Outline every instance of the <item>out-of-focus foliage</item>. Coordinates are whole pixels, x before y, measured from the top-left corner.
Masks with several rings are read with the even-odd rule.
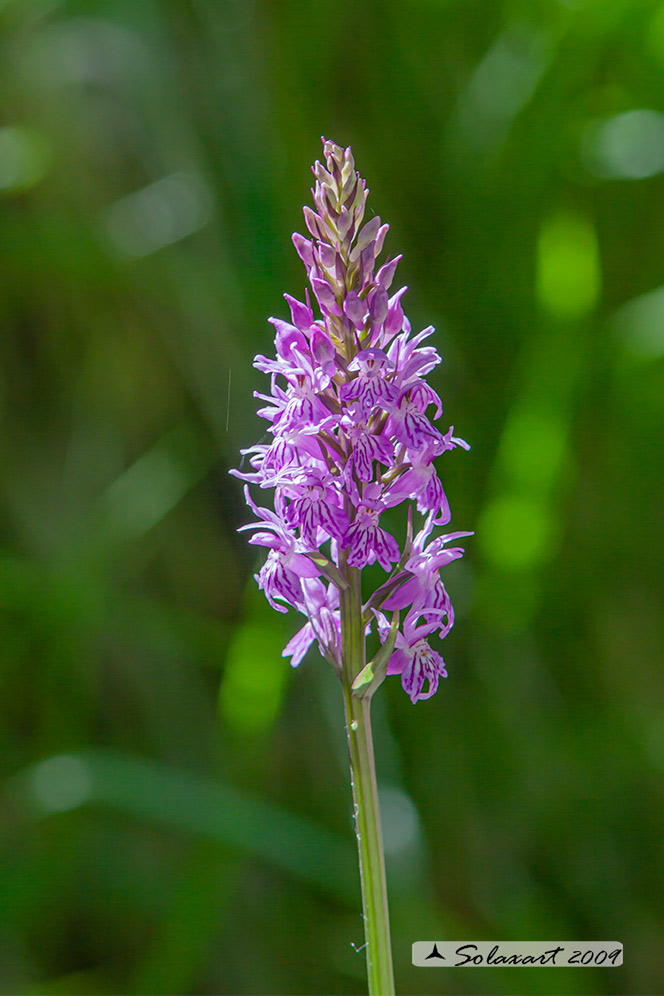
[[[626,0],[418,0],[322,4],[290,0],[2,0],[0,7],[1,470],[2,856],[0,875],[0,993],[355,993],[363,989],[362,931],[339,689],[326,664],[311,656],[293,677],[279,652],[299,623],[271,612],[254,589],[254,552],[234,530],[247,519],[238,482],[226,472],[263,432],[251,392],[262,385],[250,358],[270,348],[269,314],[287,315],[281,292],[302,293],[304,274],[291,245],[322,134],[353,148],[375,211],[389,222],[414,325],[434,324],[445,361],[435,381],[458,432],[474,446],[440,461],[457,529],[477,528],[466,559],[447,570],[459,618],[445,648],[450,676],[434,699],[414,708],[394,679],[377,696],[375,726],[388,855],[397,980],[400,992],[661,994],[664,745],[662,604],[664,383],[664,4]],[[409,965],[412,940],[429,939],[623,940],[626,964],[620,969],[423,971]]]

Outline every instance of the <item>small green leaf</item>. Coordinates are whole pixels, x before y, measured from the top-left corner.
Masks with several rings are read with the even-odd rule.
[[[405,571],[401,571],[378,588],[369,599],[364,607],[363,614],[363,620],[366,624],[372,617],[372,610],[379,608],[382,603],[394,593],[405,582],[414,576],[411,572]]]
[[[388,663],[394,649],[399,623],[399,611],[394,611],[389,634],[373,660],[368,663],[357,676],[352,686],[353,693],[360,698],[371,697],[383,681],[386,675]]]
[[[321,569],[322,573],[341,590],[346,590],[349,586],[347,579],[336,565],[321,553],[318,551],[303,554]]]
[[[408,512],[406,538],[402,555],[397,567],[397,571],[402,571],[405,565],[411,556],[411,552],[413,539],[412,506],[413,505],[409,505]]]

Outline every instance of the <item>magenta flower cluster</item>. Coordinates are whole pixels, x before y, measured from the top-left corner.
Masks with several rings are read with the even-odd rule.
[[[378,563],[390,577],[364,601],[364,617],[368,631],[374,621],[383,644],[391,628],[385,613],[406,613],[392,646],[386,673],[398,674],[412,701],[432,696],[446,671],[442,656],[429,642],[433,634],[444,637],[454,622],[453,608],[440,576],[440,568],[463,555],[463,549],[447,544],[470,533],[453,533],[431,538],[433,530],[450,522],[450,511],[434,460],[456,446],[469,447],[450,430],[443,433],[433,423],[442,415],[442,403],[425,376],[442,360],[433,346],[426,344],[433,327],[413,335],[401,303],[406,286],[390,294],[400,255],[376,266],[389,226],[375,216],[362,225],[368,191],[355,168],[351,151],[324,140],[325,165],[315,162],[314,209],[303,208],[310,239],[293,234],[294,245],[306,268],[319,317],[307,289],[304,303],[285,294],[292,320],[270,319],[275,328],[276,359],[257,356],[253,365],[270,376],[270,394],[256,394],[265,404],[258,413],[268,421],[271,442],[246,449],[252,472],[233,471],[239,478],[274,492],[274,510],[257,506],[245,486],[246,500],[259,520],[241,528],[254,530],[250,542],[268,548],[267,559],[256,578],[272,607],[283,612],[291,605],[308,619],[283,652],[297,667],[314,639],[325,657],[341,672],[340,590],[347,582],[350,569]],[[423,519],[421,530],[413,537],[411,506],[403,550],[381,523],[384,511],[405,502],[414,502]]]

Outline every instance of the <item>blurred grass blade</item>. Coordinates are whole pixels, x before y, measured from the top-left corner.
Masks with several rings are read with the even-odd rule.
[[[100,521],[95,523],[96,531],[118,543],[134,541],[160,522],[210,470],[217,458],[212,449],[205,452],[193,421],[184,420],[171,429],[117,478],[100,499],[97,510]]]
[[[209,839],[264,860],[339,899],[356,901],[359,886],[351,844],[322,827],[277,805],[255,798],[228,785],[217,784],[199,775],[171,769],[133,757],[100,752],[85,752],[77,755],[63,755],[49,758],[30,769],[21,777],[30,801],[41,816],[87,804],[109,807],[135,817],[159,822],[178,830]]]

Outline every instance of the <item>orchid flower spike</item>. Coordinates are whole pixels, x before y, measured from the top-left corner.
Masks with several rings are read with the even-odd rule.
[[[449,505],[435,464],[448,451],[467,443],[436,426],[443,405],[425,377],[442,360],[433,345],[423,345],[434,329],[413,335],[402,305],[405,286],[388,296],[400,256],[377,263],[389,227],[376,216],[363,222],[368,191],[355,166],[351,151],[324,139],[323,161],[314,164],[313,208],[303,208],[309,238],[296,233],[292,241],[305,267],[310,287],[302,301],[285,294],[292,320],[269,318],[275,329],[275,359],[257,356],[254,365],[271,377],[270,393],[258,396],[266,403],[258,413],[267,420],[271,442],[248,448],[250,471],[231,471],[251,485],[274,491],[273,510],[255,505],[246,487],[247,502],[258,520],[242,528],[253,530],[251,542],[268,548],[267,560],[256,577],[272,607],[284,612],[289,605],[306,617],[304,626],[283,651],[297,667],[313,640],[341,675],[343,665],[340,597],[354,572],[376,563],[390,576],[372,593],[362,592],[364,626],[376,625],[383,647],[382,674],[398,674],[412,702],[432,696],[447,671],[441,655],[428,641],[446,636],[455,616],[440,574],[442,568],[465,552],[460,547],[444,548],[447,541],[472,534],[456,533],[429,540],[432,531],[451,520]],[[401,504],[411,507],[404,549],[381,522],[385,511]],[[423,517],[423,526],[413,541],[412,510]]]

